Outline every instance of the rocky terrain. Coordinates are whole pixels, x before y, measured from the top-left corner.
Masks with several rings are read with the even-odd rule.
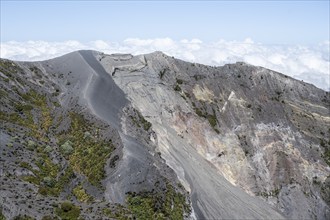
[[[0,59],[1,126],[0,135],[0,219],[213,219],[330,219],[330,94],[311,85],[270,70],[241,63],[215,67],[181,61],[160,52],[143,55],[115,54],[109,55],[94,51],[77,51],[55,59],[38,62],[17,62]]]

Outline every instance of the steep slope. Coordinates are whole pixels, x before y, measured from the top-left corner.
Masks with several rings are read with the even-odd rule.
[[[91,53],[82,51],[69,54],[55,59],[42,62],[14,62],[1,59],[1,145],[0,208],[2,215],[9,219],[20,217],[42,219],[75,219],[79,218],[94,219],[118,218],[122,219],[139,218],[163,218],[180,219],[190,214],[189,201],[186,191],[181,187],[174,173],[154,151],[143,137],[152,131],[150,127],[141,127],[139,123],[147,123],[141,115],[131,107],[120,89],[116,89],[116,85]],[[121,115],[125,118],[132,131],[129,135],[121,131]],[[135,148],[128,154],[130,148]],[[140,136],[132,137],[136,133]]]
[[[126,54],[108,55],[93,51],[78,51],[58,58],[41,62],[16,62],[1,60],[0,72],[1,98],[1,166],[0,209],[6,218],[25,215],[38,219],[45,218],[76,218],[95,219],[99,218],[178,219],[183,218],[214,219],[259,219],[306,218],[329,219],[330,183],[330,145],[329,114],[330,102],[329,93],[276,72],[242,63],[213,67],[189,63],[169,57],[160,52],[137,56]]]
[[[268,208],[256,196],[267,202],[290,218],[312,218],[325,219],[329,217],[329,204],[324,192],[329,189],[324,184],[329,175],[329,142],[329,103],[329,93],[270,70],[241,63],[226,65],[218,68],[188,63],[168,57],[160,52],[136,57],[99,55],[99,58],[107,71],[112,74],[115,81],[125,92],[135,108],[141,111],[145,118],[150,121],[157,136],[156,145],[168,164],[174,169],[185,186],[191,192],[193,205],[198,215],[207,218],[280,218],[267,212]],[[254,197],[249,197],[223,179],[241,188]]]

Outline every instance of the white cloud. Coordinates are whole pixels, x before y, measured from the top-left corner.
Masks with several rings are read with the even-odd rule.
[[[254,42],[252,39],[248,38],[243,41],[228,41],[222,40],[207,43],[197,39],[175,41],[170,38],[162,38],[148,39],[130,38],[120,42],[110,42],[102,40],[93,41],[86,43],[82,43],[78,41],[49,42],[41,41],[15,42],[17,41],[1,42],[1,58],[6,58],[16,60],[26,60],[30,61],[50,59],[76,50],[85,49],[89,49],[101,51],[107,53],[125,53],[140,54],[153,52],[158,50],[175,57],[192,62],[196,62],[211,65],[222,65],[239,61],[243,61],[251,64],[265,67],[313,84],[320,88],[329,90],[330,86],[330,69],[329,50],[330,42],[326,41],[314,46],[284,45],[267,45]]]
[[[94,45],[94,48],[98,50],[105,50],[110,49],[110,48],[109,44],[104,41],[100,40],[99,40],[92,42],[92,45]]]

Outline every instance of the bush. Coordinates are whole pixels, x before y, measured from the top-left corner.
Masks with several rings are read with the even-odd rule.
[[[111,159],[109,164],[111,168],[114,168],[116,165],[117,160],[119,160],[119,156],[117,155],[116,155]]]
[[[78,201],[83,202],[91,202],[93,200],[92,196],[89,195],[80,183],[78,186],[73,189],[73,193],[75,197],[76,197]]]
[[[28,140],[27,146],[28,150],[34,150],[35,149],[37,145],[34,141],[30,140]]]
[[[55,211],[56,214],[62,219],[70,219],[68,220],[78,219],[80,214],[80,208],[71,203],[67,201],[65,202],[63,202],[60,206],[60,208],[56,208]]]
[[[44,152],[49,153],[53,150],[52,147],[51,147],[48,145],[44,148]]]
[[[46,186],[50,187],[54,187],[56,183],[56,182],[52,177],[48,176],[47,176],[43,178],[43,182]]]
[[[22,112],[29,111],[33,109],[34,108],[30,105],[18,104],[15,106],[17,111]]]
[[[213,128],[217,125],[217,120],[215,115],[208,115],[207,118],[210,124]]]
[[[23,160],[20,164],[20,167],[25,168],[31,170],[32,168],[30,164],[24,161]]]
[[[91,133],[87,131],[84,133],[84,139],[89,138],[91,137]]]
[[[152,124],[149,122],[145,120],[143,122],[143,127],[145,131],[147,131],[151,128]]]
[[[61,146],[61,150],[63,153],[63,154],[67,156],[71,154],[73,151],[74,150],[72,146],[72,142],[68,140],[69,141],[67,141],[62,145]]]

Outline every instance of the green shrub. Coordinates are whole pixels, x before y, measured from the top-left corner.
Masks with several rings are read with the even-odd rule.
[[[44,152],[49,153],[53,150],[51,146],[47,145],[44,149]]]
[[[145,120],[143,122],[143,126],[144,130],[148,131],[151,127],[153,125],[151,123]]]
[[[24,112],[31,111],[33,108],[34,107],[28,104],[29,105],[27,105],[19,103],[20,104],[16,104],[15,106],[16,110],[20,112]]]
[[[78,219],[80,215],[80,211],[79,207],[78,207],[71,203],[67,201],[62,203],[61,203],[60,207],[55,209],[55,212],[61,219],[72,220]]]
[[[30,164],[24,161],[23,160],[20,164],[20,167],[25,168],[31,170],[32,168]]]
[[[328,148],[325,148],[324,154],[322,155],[324,160],[325,160],[325,161],[330,167],[330,147],[326,147]]]
[[[87,131],[84,133],[84,139],[89,138],[91,137],[91,133]]]
[[[31,150],[32,151],[36,149],[37,145],[34,141],[30,140],[28,140],[27,146],[28,150]]]
[[[208,115],[207,118],[210,124],[213,128],[217,125],[217,120],[215,115]]]
[[[63,154],[67,156],[71,154],[74,150],[72,146],[73,143],[69,140],[67,141],[62,145],[61,146],[61,150]]]
[[[93,199],[93,197],[88,194],[87,193],[86,191],[80,183],[79,185],[74,188],[73,191],[74,196],[76,197],[78,201],[88,203],[86,202],[91,202]]]
[[[205,117],[207,116],[201,111],[202,110],[198,108],[194,108],[195,111],[198,116],[206,118]]]
[[[134,111],[137,115],[137,117],[135,117],[131,116],[131,118],[135,125],[138,125],[136,126],[141,127],[142,124],[142,128],[143,127],[145,131],[147,131],[151,128],[152,124],[145,119],[141,114],[140,112],[134,109]]]
[[[43,183],[48,187],[54,187],[56,183],[56,182],[52,177],[48,176],[47,176],[43,178]]]

